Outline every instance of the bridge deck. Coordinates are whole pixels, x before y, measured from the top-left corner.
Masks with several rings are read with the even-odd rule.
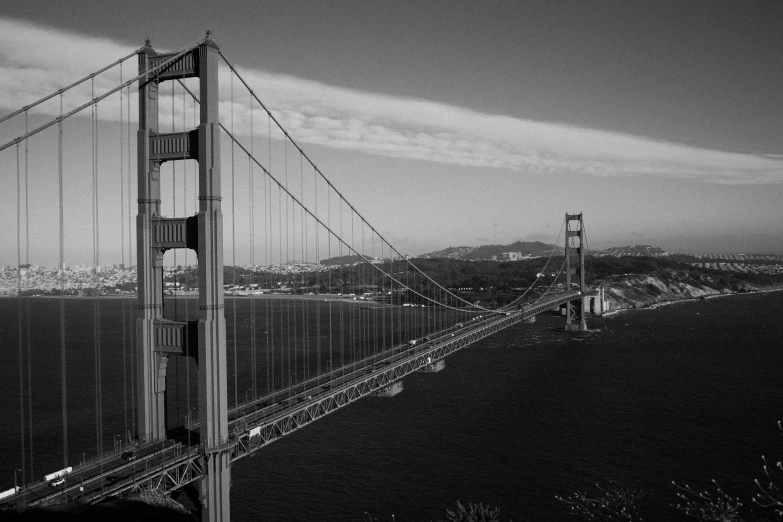
[[[249,455],[280,438],[366,396],[384,388],[406,376],[470,344],[555,306],[581,297],[578,291],[553,296],[519,310],[500,313],[488,313],[469,322],[439,332],[417,342],[414,346],[406,344],[329,374],[329,380],[324,382],[325,375],[298,386],[295,393],[285,390],[232,409],[230,423],[232,461]],[[76,499],[86,502],[94,502],[126,492],[151,487],[169,491],[177,490],[201,477],[203,472],[203,448],[169,440],[137,448],[134,460],[126,461],[118,454],[112,454],[89,465],[76,467],[58,490],[43,482],[30,483],[18,494],[5,500],[6,504],[24,500],[27,505],[46,505]]]

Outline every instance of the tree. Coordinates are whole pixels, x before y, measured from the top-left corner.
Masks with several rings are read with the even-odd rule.
[[[500,510],[498,507],[485,506],[481,503],[477,504],[469,503],[467,510],[458,500],[456,510],[447,510],[445,518],[437,522],[500,522],[498,518]]]
[[[720,522],[738,522],[742,520],[740,509],[742,505],[738,497],[732,497],[725,493],[717,482],[713,480],[717,492],[711,493],[707,491],[699,492],[687,485],[681,486],[673,482],[674,486],[680,490],[677,495],[681,502],[675,505],[678,510],[688,516],[696,518],[701,521]]]
[[[778,517],[783,518],[783,489],[775,482],[774,477],[783,475],[783,462],[779,461],[773,466],[768,465],[765,456],[761,456],[765,466],[763,467],[766,478],[766,485],[762,485],[757,478],[754,482],[762,493],[757,493],[753,499],[755,503],[764,508],[771,508]],[[783,435],[783,425],[778,421],[778,428]]]
[[[596,485],[597,492],[591,493],[578,491],[567,497],[556,496],[557,499],[569,505],[568,513],[589,521],[616,521],[641,522],[643,519],[640,514],[648,495],[640,489],[623,486],[612,482],[605,486]]]

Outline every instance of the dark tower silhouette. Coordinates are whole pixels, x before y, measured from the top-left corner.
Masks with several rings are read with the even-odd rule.
[[[572,291],[572,276],[579,276],[579,290],[581,295],[578,305],[574,306],[574,301],[567,301],[566,306],[566,320],[565,329],[571,331],[587,331],[585,316],[585,282],[584,259],[584,230],[582,213],[571,215],[566,213],[565,254],[566,291]],[[578,230],[570,230],[570,224],[573,220],[578,223]],[[578,237],[578,245],[572,245],[570,239]]]
[[[138,436],[141,442],[152,442],[166,439],[166,375],[168,358],[172,356],[194,356],[198,364],[199,411],[202,477],[198,499],[204,521],[229,521],[230,447],[227,413],[226,343],[223,286],[223,231],[220,184],[220,134],[218,114],[218,48],[208,35],[196,49],[183,53],[157,54],[148,43],[139,54],[139,94],[137,255],[138,259],[138,312],[137,316],[138,390]],[[198,320],[191,322],[163,319],[163,259],[165,251],[175,248],[189,248],[197,251],[199,282]],[[185,218],[161,218],[160,170],[161,162],[194,159],[199,163],[199,210],[197,215]],[[200,123],[197,129],[176,133],[158,133],[158,98],[160,82],[198,76],[200,88]],[[171,63],[161,68],[154,68],[173,59]]]

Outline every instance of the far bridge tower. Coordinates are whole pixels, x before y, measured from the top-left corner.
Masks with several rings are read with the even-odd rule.
[[[582,213],[570,215],[566,213],[565,234],[565,258],[566,292],[572,291],[573,280],[578,276],[578,287],[580,294],[579,302],[576,306],[574,301],[568,301],[565,306],[566,316],[565,331],[587,331],[585,316],[586,303],[585,298],[586,293],[585,280],[584,246],[585,242],[583,218]],[[572,230],[570,226],[573,221],[578,229]]]

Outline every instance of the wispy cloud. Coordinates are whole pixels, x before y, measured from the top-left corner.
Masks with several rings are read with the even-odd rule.
[[[598,176],[644,177],[689,179],[728,184],[777,184],[783,182],[783,157],[734,153],[662,142],[641,137],[557,123],[543,122],[485,113],[426,100],[404,98],[343,88],[294,77],[250,69],[239,69],[254,90],[298,142],[383,156],[484,168],[508,169],[522,173],[571,173]],[[14,110],[43,96],[133,50],[132,46],[110,40],[74,34],[8,19],[0,19],[0,111]],[[234,104],[234,125],[239,133],[249,133],[248,93],[241,96],[236,88]],[[221,114],[229,115],[231,104],[227,69],[222,68]],[[96,79],[96,90],[107,89],[118,77],[118,71]],[[39,107],[38,111],[57,114],[60,102]],[[116,118],[119,112],[110,106],[100,112],[103,118]],[[135,60],[131,60],[125,71],[126,79],[135,72]],[[254,132],[263,133],[266,126],[255,120]],[[88,96],[90,87],[85,85],[78,96]],[[66,102],[76,106],[76,96]]]

